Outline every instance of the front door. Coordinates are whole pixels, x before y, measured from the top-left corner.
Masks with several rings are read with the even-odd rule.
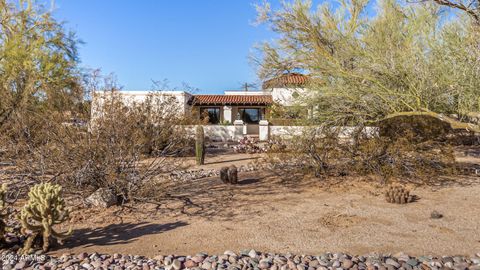
[[[239,108],[239,112],[240,116],[243,121],[247,126],[247,135],[258,135],[259,133],[259,121],[261,120],[262,114],[263,112],[264,114],[264,108]]]

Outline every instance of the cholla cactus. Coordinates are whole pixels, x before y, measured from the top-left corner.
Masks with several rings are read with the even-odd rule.
[[[65,209],[65,204],[63,199],[61,196],[61,186],[48,183],[42,183],[31,188],[28,194],[29,198],[28,202],[21,211],[21,220],[23,234],[27,230],[33,231],[32,232],[27,239],[23,251],[25,253],[29,253],[36,237],[41,234],[43,238],[43,250],[44,252],[48,251],[50,237],[56,238],[59,243],[71,234],[71,229],[66,233],[57,233],[53,228],[54,225],[59,224],[68,219],[69,215],[69,211]]]
[[[5,205],[7,189],[7,184],[4,184],[0,186],[0,244],[2,243],[4,239],[4,235],[6,231],[7,225],[6,226],[6,221],[8,214],[9,213],[6,213]]]
[[[204,131],[203,126],[199,125],[198,125],[196,129],[195,149],[196,155],[196,164],[198,165],[202,165],[204,164],[205,156],[205,142]]]

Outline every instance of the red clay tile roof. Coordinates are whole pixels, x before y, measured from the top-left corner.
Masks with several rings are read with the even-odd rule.
[[[194,105],[220,105],[218,104],[225,105],[269,105],[273,103],[272,95],[194,95],[191,103]]]
[[[309,77],[306,75],[301,74],[297,73],[287,73],[272,79],[265,81],[262,86],[263,89],[271,88],[275,88],[290,87],[294,86],[296,87],[305,85],[309,81]]]

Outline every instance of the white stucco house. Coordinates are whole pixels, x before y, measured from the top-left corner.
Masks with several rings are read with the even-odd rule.
[[[235,140],[246,136],[257,137],[261,140],[266,140],[271,136],[277,133],[285,133],[288,127],[280,127],[271,125],[268,121],[269,109],[274,103],[283,106],[293,106],[298,96],[303,96],[306,91],[305,87],[309,80],[308,76],[296,73],[288,73],[264,82],[261,90],[252,91],[247,89],[243,90],[225,90],[223,95],[207,95],[203,94],[199,95],[193,94],[183,91],[163,91],[158,93],[163,97],[168,98],[177,104],[179,113],[204,119],[208,124],[204,125],[206,135],[212,138],[225,141],[230,140]],[[152,92],[148,91],[121,91],[120,93],[128,103],[133,102],[142,102]],[[102,105],[105,93],[95,93],[93,97],[92,106],[92,118],[99,112]]]

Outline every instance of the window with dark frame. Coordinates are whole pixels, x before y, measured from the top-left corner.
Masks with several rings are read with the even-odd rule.
[[[263,109],[259,108],[239,108],[239,111],[241,119],[245,122],[243,123],[252,124],[258,124],[261,119]]]
[[[201,108],[200,109],[200,116],[202,120],[206,118],[204,117],[208,117],[208,123],[213,124],[219,124],[220,122],[220,108],[218,107],[203,107]]]

